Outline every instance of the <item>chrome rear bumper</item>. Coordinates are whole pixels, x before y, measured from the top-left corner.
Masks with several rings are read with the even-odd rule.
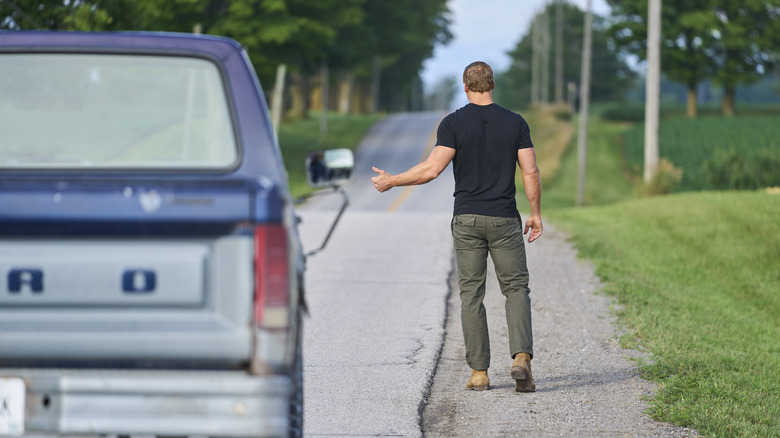
[[[73,434],[184,436],[193,435],[204,436],[249,437],[286,436],[288,427],[289,400],[293,386],[290,378],[285,376],[253,376],[240,372],[104,370],[0,369],[0,376],[23,378],[26,388],[25,433],[30,435]]]

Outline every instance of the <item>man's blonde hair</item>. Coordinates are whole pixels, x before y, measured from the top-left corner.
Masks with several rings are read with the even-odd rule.
[[[469,91],[480,93],[490,91],[494,89],[495,85],[492,68],[486,63],[479,60],[468,65],[463,72],[463,83],[465,84]]]

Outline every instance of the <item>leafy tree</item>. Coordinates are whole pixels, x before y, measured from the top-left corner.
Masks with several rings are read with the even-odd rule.
[[[253,60],[263,60],[258,70],[262,78],[271,78],[278,64],[283,62],[306,74],[310,74],[318,70],[327,58],[327,54],[334,42],[340,28],[359,22],[362,17],[360,6],[363,0],[341,0],[337,2],[323,2],[319,0],[236,0],[230,1],[219,0],[213,1],[223,12],[207,32],[235,37],[246,46]]]
[[[688,89],[688,116],[696,116],[696,86],[705,79],[713,78],[724,87],[722,110],[725,115],[733,114],[736,85],[752,83],[771,70],[776,61],[778,44],[780,39],[780,0],[681,0],[663,3],[661,28],[662,36],[661,63],[663,72],[671,79],[683,83]],[[618,46],[642,59],[646,59],[647,19],[648,0],[608,0],[615,21],[611,27],[611,32]]]
[[[634,74],[608,39],[606,20],[594,14],[592,34],[592,65],[591,98],[594,102],[621,99],[630,86]],[[530,31],[521,38],[513,50],[509,52],[512,62],[508,70],[496,74],[496,83],[495,99],[503,105],[514,108],[526,107],[531,102],[532,36]],[[564,84],[573,83],[579,86],[581,70],[581,56],[584,33],[584,12],[575,5],[564,3],[564,15],[563,49],[564,55]],[[549,17],[556,17],[556,4],[549,4],[546,11]],[[555,33],[551,31],[551,51],[556,46]],[[554,56],[549,56],[551,64],[549,71],[554,72]],[[554,81],[550,81],[550,88],[548,95],[553,96]],[[534,18],[534,23],[542,19],[540,15]],[[553,29],[555,20],[551,18],[550,23]]]
[[[102,8],[94,1],[73,1],[67,2],[60,0],[41,0],[37,1],[21,0],[0,0],[0,30],[46,29],[51,30],[102,30],[110,28],[113,20],[110,14],[106,9]]]
[[[334,43],[340,28],[359,22],[362,18],[360,6],[364,0],[343,0],[335,3],[310,0],[211,0],[212,6],[218,8],[218,19],[205,31],[235,38],[245,45],[260,77],[261,83],[272,84],[277,66],[282,63],[287,64],[291,71],[293,95],[293,106],[292,111],[294,116],[307,118],[309,109],[310,79],[327,60],[327,54]]]
[[[398,0],[391,2],[384,0],[365,0],[362,8],[364,20],[341,28],[329,54],[329,64],[343,72],[344,88],[353,88],[345,83],[356,78],[358,83],[354,88],[366,111],[374,106],[371,100],[371,82],[375,58],[379,56],[382,80],[379,106],[385,110],[408,108],[408,97],[420,83],[419,76],[423,61],[430,57],[436,44],[446,44],[452,37],[448,29],[449,21],[446,0],[428,0],[421,2],[414,0]]]
[[[168,0],[164,1],[152,0],[91,0],[106,8],[112,15],[114,25],[111,30],[140,30],[178,32],[194,32],[196,24],[209,24],[210,20],[204,20],[209,4],[209,0]]]
[[[310,78],[326,63],[365,77],[370,75],[374,55],[382,56],[383,78],[393,87],[383,87],[383,100],[387,109],[399,89],[407,93],[419,79],[422,62],[431,55],[435,44],[447,42],[451,37],[448,28],[446,0],[399,0],[392,2],[381,0],[340,0],[336,2],[316,0],[7,0],[0,0],[0,29],[111,30],[142,30],[191,32],[197,27],[201,32],[233,37],[246,47],[262,84],[272,85],[277,65],[286,63],[293,79],[297,107],[302,115],[307,114]]]
[[[372,34],[373,46],[371,55],[380,55],[382,62],[382,86],[380,90],[380,107],[389,110],[408,109],[409,101],[403,96],[410,96],[412,87],[420,83],[419,76],[424,60],[430,57],[436,44],[446,44],[453,38],[449,30],[449,12],[445,0],[427,0],[422,2],[415,0],[398,0],[391,2],[384,0],[367,0],[365,6],[365,25],[367,30],[364,34]]]
[[[722,0],[715,3],[713,11],[715,26],[713,33],[716,39],[715,52],[715,60],[718,67],[713,78],[723,86],[722,111],[724,115],[734,115],[736,85],[753,83],[766,74],[770,74],[778,59],[778,48],[780,44],[780,0]]]
[[[298,83],[304,89],[298,94],[308,96],[308,78],[324,62],[340,28],[362,20],[361,6],[364,0],[341,0],[337,2],[323,2],[319,0],[51,0],[26,1],[21,7],[16,0],[3,0],[0,4],[0,17],[6,17],[2,22],[5,28],[30,28],[64,30],[140,30],[193,32],[196,26],[204,33],[219,34],[235,38],[245,46],[263,84],[272,84],[277,66],[281,63],[287,64],[292,72],[303,79]],[[302,113],[308,110],[304,99]]]
[[[684,0],[664,3],[662,8],[661,45],[661,64],[664,74],[670,79],[684,84],[687,89],[687,113],[689,117],[697,117],[697,85],[706,78],[711,76],[716,69],[713,48],[715,38],[711,31],[713,24],[712,8],[714,0]],[[641,59],[646,59],[648,0],[608,0],[615,20],[611,27],[611,33],[619,47],[636,55]]]

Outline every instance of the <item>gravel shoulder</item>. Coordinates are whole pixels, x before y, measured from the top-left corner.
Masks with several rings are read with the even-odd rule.
[[[492,437],[524,435],[538,437],[569,436],[605,437],[683,437],[698,436],[696,431],[655,421],[643,413],[657,386],[640,378],[635,360],[642,353],[622,348],[618,343],[618,330],[611,309],[614,301],[599,293],[601,286],[590,265],[579,259],[564,234],[546,223],[544,236],[526,247],[530,272],[535,354],[532,367],[537,389],[535,393],[516,393],[509,373],[510,363],[504,304],[490,260],[485,305],[487,310],[491,341],[491,368],[489,372],[491,391],[467,391],[464,386],[471,372],[465,360],[456,277],[451,279],[452,292],[449,297],[445,341],[423,414],[422,430],[425,437]]]

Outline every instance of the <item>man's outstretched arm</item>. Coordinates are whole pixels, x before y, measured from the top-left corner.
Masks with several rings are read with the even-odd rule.
[[[372,170],[378,174],[372,181],[376,189],[380,192],[385,192],[393,187],[425,184],[438,177],[455,156],[455,149],[439,145],[435,146],[428,158],[405,172],[396,175],[392,175],[373,166]]]

